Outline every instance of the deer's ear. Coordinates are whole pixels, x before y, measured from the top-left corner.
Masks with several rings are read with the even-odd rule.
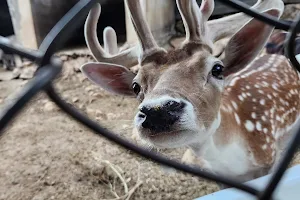
[[[114,64],[106,63],[87,63],[80,68],[84,75],[88,77],[89,80],[98,85],[102,88],[112,93],[121,95],[130,96],[135,96],[135,95],[132,89],[132,81],[135,76],[135,74],[128,69],[122,66]]]
[[[235,34],[230,40],[225,48],[225,57],[223,61],[225,68],[224,75],[225,77],[240,70],[246,66],[258,55],[265,45],[275,27],[270,26],[265,23],[255,19],[252,19]],[[263,13],[279,18],[280,11],[276,9],[271,9]]]

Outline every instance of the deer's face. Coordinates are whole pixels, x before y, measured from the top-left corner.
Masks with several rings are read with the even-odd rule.
[[[219,112],[221,93],[224,85],[223,78],[221,74],[223,70],[223,63],[219,60],[210,54],[210,52],[204,48],[200,48],[189,56],[187,54],[184,59],[179,62],[172,62],[160,65],[151,62],[141,67],[138,73],[134,78],[132,82],[133,89],[141,103],[138,108],[138,112],[135,117],[135,125],[141,137],[159,147],[176,147],[189,144],[195,141],[203,140],[220,125],[220,117]]]
[[[177,147],[202,142],[220,126],[220,104],[223,89],[230,75],[240,70],[255,58],[263,47],[272,32],[273,28],[259,21],[252,19],[232,36],[224,51],[225,56],[221,61],[211,54],[214,41],[213,33],[209,33],[207,21],[213,10],[214,6],[214,0],[204,0],[199,9],[196,0],[177,0],[177,5],[185,25],[186,39],[180,48],[168,52],[157,45],[144,18],[139,0],[126,0],[136,32],[140,41],[140,45],[121,51],[117,48],[115,32],[110,28],[105,29],[104,33],[105,51],[99,44],[96,33],[97,19],[100,14],[100,5],[95,6],[91,11],[85,25],[85,34],[88,47],[99,62],[85,64],[80,70],[92,81],[108,91],[121,95],[136,97],[141,101],[134,121],[137,128],[142,137],[158,147]],[[270,9],[265,13],[278,17],[280,13],[278,9]],[[138,63],[140,67],[137,75],[128,69]]]

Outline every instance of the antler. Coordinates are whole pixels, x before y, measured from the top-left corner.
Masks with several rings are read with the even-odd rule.
[[[141,5],[140,0],[125,0],[126,6],[129,6],[128,7],[133,25],[138,37],[142,50],[140,54],[140,61],[144,61],[147,57],[152,55],[158,52],[165,52],[165,50],[164,49],[159,47],[156,42],[146,21],[144,14],[143,14]]]
[[[125,66],[125,67],[130,68],[138,63],[138,57],[140,54],[140,50],[138,45],[134,46],[128,49],[119,51],[117,44],[117,37],[115,31],[111,27],[107,27],[104,31],[104,50],[98,41],[97,32],[97,23],[101,13],[101,4],[96,4],[91,10],[89,14],[85,23],[85,38],[87,45],[93,56],[98,62],[102,62],[113,63]]]
[[[119,51],[117,44],[117,37],[116,33],[114,29],[110,27],[106,27],[104,30],[103,34],[104,40],[104,50],[110,54],[113,55],[117,54]]]
[[[191,42],[204,43],[212,47],[213,43],[224,38],[233,36],[245,23],[252,18],[243,13],[239,13],[229,16],[214,20],[207,21],[212,14],[214,7],[214,0],[202,0],[200,10],[196,0],[177,0],[177,5],[179,10],[182,17],[186,32],[186,38],[183,44]],[[258,0],[256,4],[253,6],[251,8],[261,12],[270,9],[275,8],[280,11],[280,17],[282,14],[284,9],[284,5],[282,0]],[[210,33],[208,36],[208,32]]]
[[[207,23],[208,19],[211,15],[214,9],[214,1],[212,0],[203,0],[202,3],[201,8],[198,7],[196,0],[176,0],[177,6],[182,17],[186,32],[186,39],[184,43],[194,42],[196,43],[200,43],[204,41],[208,44],[212,45],[209,38],[208,39],[207,30]]]
[[[243,13],[236,13],[236,14],[214,20],[210,20],[207,24],[211,33],[214,34],[211,38],[214,42],[226,37],[230,37],[236,33],[245,23],[251,19],[252,18]],[[258,0],[256,4],[251,7],[251,9],[254,9],[260,12],[262,12],[268,9],[277,8],[280,12],[279,18],[282,14],[284,9],[284,3],[280,0]]]

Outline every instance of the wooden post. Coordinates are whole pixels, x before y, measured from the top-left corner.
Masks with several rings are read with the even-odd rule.
[[[54,26],[79,0],[70,0],[66,1],[58,0],[7,0],[8,4],[17,41],[22,45],[27,48],[33,49],[37,49],[45,37]]]
[[[164,45],[171,38],[175,31],[174,26],[175,28],[175,0],[141,0],[142,7],[144,11],[146,19],[150,27],[152,33],[154,37],[159,45]],[[127,43],[131,44],[137,42],[137,36],[134,30],[133,24],[132,24],[127,6],[125,6],[126,19],[126,27]]]
[[[13,26],[15,31],[14,31],[18,42],[22,45],[27,48],[36,49],[38,48],[34,26],[33,18],[31,9],[31,5],[30,0],[7,0],[7,1],[12,19]]]

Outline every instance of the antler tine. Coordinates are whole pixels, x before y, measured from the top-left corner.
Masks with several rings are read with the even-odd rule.
[[[117,44],[117,37],[116,33],[114,29],[110,27],[106,27],[104,30],[103,34],[104,40],[104,47],[105,51],[112,55],[117,54],[119,52]]]
[[[89,14],[85,23],[85,38],[87,45],[93,56],[98,62],[102,62],[113,63],[125,66],[125,67],[129,68],[137,64],[138,64],[138,57],[140,53],[140,49],[138,45],[132,47],[118,53],[117,42],[115,31],[111,28],[107,28],[104,32],[104,38],[105,50],[103,49],[98,40],[97,33],[97,23],[101,13],[101,4],[96,4],[91,10]]]
[[[191,2],[195,0],[176,0],[176,2],[177,6],[182,18],[184,25],[186,33],[186,39],[184,43],[186,43],[192,41],[199,42],[201,38],[200,37],[200,30],[198,21],[200,17],[198,11],[194,12],[192,11],[196,11],[192,9],[193,7],[193,2]]]
[[[214,42],[226,37],[230,37],[234,35],[245,23],[251,19],[252,18],[243,13],[238,13],[233,15],[214,20],[208,21],[207,25],[208,25],[210,31],[214,34],[212,37],[213,42]],[[251,9],[254,9],[260,12],[262,12],[268,9],[274,8],[278,9],[280,12],[279,18],[282,14],[284,9],[284,3],[280,0],[258,0],[256,4],[251,7]]]
[[[150,28],[147,23],[144,14],[142,13],[142,9],[140,0],[125,0],[126,6],[128,6],[129,11],[131,16],[131,19],[140,42],[142,48],[141,59],[142,60],[143,60],[148,56],[159,51],[166,51],[161,48],[159,48],[151,32]]]
[[[207,44],[211,43],[207,40],[206,31],[206,23],[208,19],[211,15],[213,11],[214,7],[214,1],[212,0],[203,0],[200,9],[196,1],[197,0],[177,0],[176,2],[184,24],[186,32],[186,39],[184,43],[193,42],[198,42],[198,43],[204,40]]]

